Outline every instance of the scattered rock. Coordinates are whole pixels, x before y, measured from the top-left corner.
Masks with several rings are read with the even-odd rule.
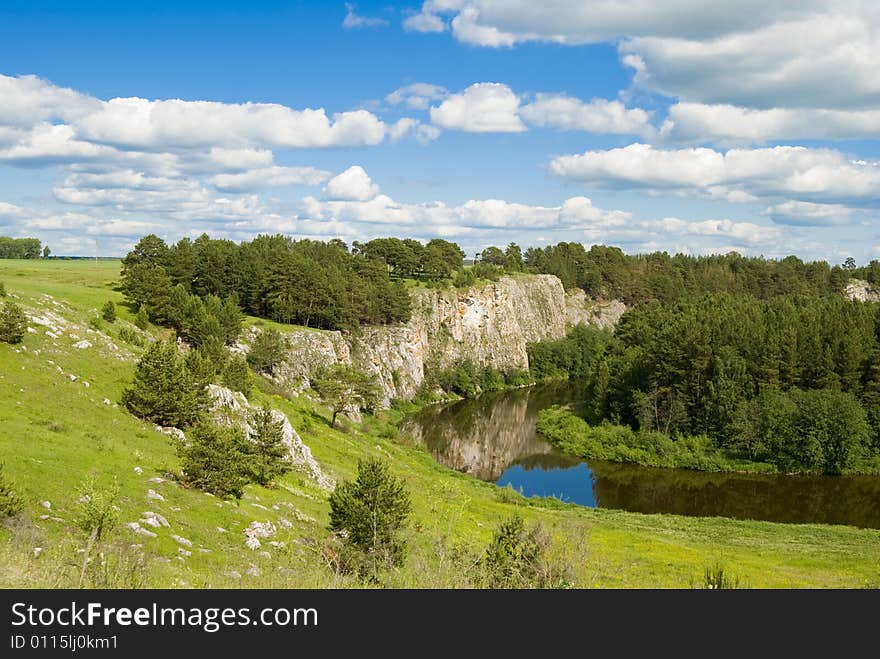
[[[135,533],[147,537],[154,538],[158,535],[140,526],[139,522],[131,522],[124,525],[128,528]]]
[[[86,381],[83,381],[83,386],[84,384],[85,388],[90,388],[90,383]]]
[[[72,382],[73,382],[77,381],[78,377],[77,376],[73,374],[69,374],[68,377],[68,379]]]
[[[216,531],[220,533],[227,533],[227,531],[225,528],[221,527],[217,526],[219,527],[216,527]]]
[[[192,552],[187,550],[182,547],[178,548],[178,554],[185,557],[190,557],[192,554]]]
[[[155,527],[169,527],[170,525],[164,516],[151,511],[147,511],[141,514],[144,516],[139,520],[140,523]]]
[[[72,345],[73,348],[81,350],[86,349],[92,347],[92,343],[87,340],[80,340]],[[72,334],[71,334],[71,338],[79,338]]]
[[[284,518],[279,518],[278,521],[278,525],[283,529],[288,529],[292,527],[292,523],[288,520]]]
[[[184,433],[181,429],[174,427],[168,427],[156,426],[156,431],[157,431],[182,442],[186,442],[186,437]]]
[[[239,580],[243,577],[242,576],[240,572],[232,570],[234,571],[229,571],[225,573],[225,577],[226,576],[232,579]]]
[[[27,332],[30,333],[37,333],[37,330],[29,326],[27,328]]]
[[[187,547],[192,547],[193,542],[189,540],[178,535],[171,535],[171,538],[179,544],[183,545]]]
[[[51,502],[47,500],[45,501],[40,502],[40,505],[44,508],[48,510],[51,510]]]
[[[259,556],[268,560],[271,560],[271,554],[267,551],[261,551],[260,553],[259,551]]]
[[[247,575],[255,577],[259,577],[261,576],[261,572],[259,568],[255,566],[251,566],[246,572]]]
[[[134,473],[138,474],[136,475],[141,475],[143,472],[142,468],[138,466],[135,466],[134,469]]]
[[[209,553],[213,553],[211,549],[207,548],[199,548],[197,552],[205,554]]]
[[[103,401],[102,401],[104,405],[111,405],[111,401],[109,399],[105,398],[104,397]]]
[[[165,501],[164,495],[163,496],[152,489],[149,489],[147,493],[147,499],[159,501]]]
[[[152,477],[147,480],[147,482],[157,484],[165,482],[165,479],[164,479],[160,477]]]

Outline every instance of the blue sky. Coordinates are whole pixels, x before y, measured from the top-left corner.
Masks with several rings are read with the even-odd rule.
[[[206,233],[241,240],[263,232],[352,241],[385,235],[454,238],[471,254],[491,244],[541,245],[564,240],[621,245],[626,251],[738,252],[841,261],[852,254],[861,264],[879,256],[880,152],[880,10],[862,0],[809,0],[794,8],[781,0],[720,3],[701,0],[629,0],[624,11],[599,0],[432,0],[399,4],[383,2],[8,2],[0,10],[0,234],[38,236],[58,254],[122,254],[142,235],[153,230],[169,240]]]

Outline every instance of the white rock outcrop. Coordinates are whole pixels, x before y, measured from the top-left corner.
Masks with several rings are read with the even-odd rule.
[[[307,472],[323,489],[332,490],[335,484],[332,478],[325,474],[307,446],[293,427],[286,415],[277,410],[272,410],[273,418],[283,424],[283,442],[287,448],[291,463]],[[225,424],[237,424],[250,431],[249,416],[255,409],[243,394],[211,383],[208,387],[212,403],[210,410],[216,423]]]
[[[845,296],[851,300],[865,302],[880,302],[880,291],[867,281],[856,279],[850,279],[845,288]]]
[[[563,337],[570,326],[580,323],[609,328],[614,327],[626,308],[622,301],[594,301],[577,288],[566,293],[560,280],[552,275],[520,275],[469,288],[440,290],[419,288],[412,291],[412,317],[406,324],[393,326],[364,326],[350,336],[337,332],[295,329],[287,333],[288,357],[275,371],[273,379],[297,394],[308,388],[310,379],[319,367],[337,364],[353,365],[376,376],[382,389],[382,406],[387,407],[394,398],[408,399],[414,396],[424,380],[426,367],[447,367],[462,358],[469,358],[480,365],[505,369],[528,369],[527,343]],[[251,340],[260,329],[251,329],[245,340]]]

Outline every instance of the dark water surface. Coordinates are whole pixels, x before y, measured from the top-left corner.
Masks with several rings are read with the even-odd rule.
[[[429,407],[406,420],[403,429],[424,443],[438,461],[456,470],[504,486],[510,485],[527,496],[551,496],[584,506],[623,509],[635,512],[727,517],[794,523],[828,523],[880,528],[880,476],[800,476],[737,474],[718,474],[675,469],[661,469],[597,461],[586,462],[560,453],[536,434],[537,412],[551,405],[572,403],[582,395],[578,384],[567,382],[505,392],[485,394],[475,399]]]

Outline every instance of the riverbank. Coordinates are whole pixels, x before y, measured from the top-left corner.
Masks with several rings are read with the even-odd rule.
[[[779,468],[773,463],[751,461],[731,454],[717,447],[712,439],[706,435],[684,437],[673,439],[664,433],[636,430],[625,426],[609,424],[591,425],[564,407],[555,406],[539,412],[537,427],[538,433],[554,446],[565,453],[582,459],[635,464],[647,467],[673,468],[723,473],[779,474]],[[869,475],[880,475],[880,467],[876,459],[862,461],[844,473],[850,474]]]

